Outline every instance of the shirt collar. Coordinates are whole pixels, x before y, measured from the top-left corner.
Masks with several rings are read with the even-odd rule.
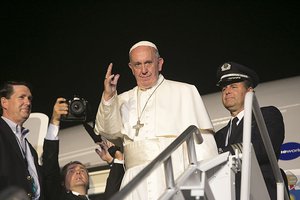
[[[71,193],[77,196],[81,195],[80,194],[80,193],[73,191],[71,191]],[[88,195],[83,195],[81,196],[86,196],[89,200]]]
[[[237,117],[238,118],[237,125],[239,124],[241,120],[244,116],[244,110],[242,110],[242,111],[238,113],[239,114],[234,117],[231,117],[231,120],[233,120],[233,118]]]
[[[81,194],[80,193],[73,191],[71,191],[73,194],[77,196]]]
[[[29,130],[23,127],[22,127],[9,119],[2,116],[1,116],[2,118],[9,126],[14,133],[15,134],[19,137],[22,135],[24,137],[28,135],[29,134]]]

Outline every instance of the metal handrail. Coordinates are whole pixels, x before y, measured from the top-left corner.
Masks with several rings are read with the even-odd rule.
[[[198,144],[201,144],[203,141],[203,139],[198,128],[192,124],[180,135],[164,150],[152,161],[138,174],[126,185],[117,193],[113,196],[112,196],[111,200],[117,200],[122,199],[126,196],[132,191],[152,172],[157,168],[163,164],[164,164],[164,167],[166,182],[167,189],[171,189],[175,187],[175,183],[172,164],[171,155],[183,142],[187,141],[187,150],[189,162],[190,165],[197,165],[197,160],[193,134],[194,133],[196,138],[195,139]],[[174,194],[176,193],[175,189],[173,193]]]
[[[259,130],[269,159],[275,179],[277,183],[277,199],[284,200],[282,199],[289,200],[288,194],[281,174],[272,144],[262,115],[261,110],[256,97],[253,92],[247,92],[245,99],[245,110],[243,132],[243,159],[241,181],[241,193],[240,199],[248,200],[250,197],[249,192],[250,194],[250,177],[251,155],[251,128],[252,110],[256,119]]]
[[[251,161],[251,130],[252,112],[254,113],[257,123],[268,157],[269,158],[274,176],[277,183],[277,200],[289,200],[288,194],[286,188],[284,187],[284,183],[269,135],[258,102],[254,93],[252,92],[247,92],[245,99],[245,110],[243,132],[243,158],[241,180],[241,190],[240,199],[246,200],[250,199],[250,195]],[[170,198],[177,193],[176,184],[174,178],[171,154],[184,142],[187,142],[187,150],[190,166],[193,167],[197,165],[197,160],[193,135],[195,133],[197,143],[202,143],[203,139],[198,128],[192,124],[163,151],[126,185],[117,193],[110,200],[118,200],[123,198],[135,189],[139,184],[157,168],[163,164],[164,166],[166,185],[167,192],[162,199]]]

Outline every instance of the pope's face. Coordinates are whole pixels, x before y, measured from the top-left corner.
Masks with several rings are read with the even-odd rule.
[[[163,60],[164,59],[160,58],[153,47],[145,46],[139,46],[131,51],[130,56],[130,60],[129,67],[131,68],[132,72],[135,77],[137,84],[140,89],[147,89],[152,87],[157,83],[159,76],[160,71],[162,70]]]

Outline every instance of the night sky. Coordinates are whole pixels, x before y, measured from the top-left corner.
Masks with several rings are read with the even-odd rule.
[[[196,85],[201,95],[218,92],[215,75],[217,67],[227,61],[234,61],[252,68],[259,74],[261,82],[299,75],[300,71],[300,26],[300,3],[296,1],[282,1],[278,3],[271,1],[223,1],[219,3],[215,2],[185,1],[171,1],[162,3],[158,1],[115,1],[50,1],[46,2],[36,1],[25,1],[21,3],[14,1],[8,1],[1,4],[1,68],[0,79],[1,83],[6,80],[24,80],[30,82],[33,86],[33,112],[43,112],[50,117],[54,103],[57,97],[62,96],[70,100],[75,93],[88,100],[90,109],[89,120],[94,119],[103,89],[103,81],[107,67],[110,62],[114,63],[114,73],[121,74],[118,86],[119,93],[135,86],[135,81],[128,67],[128,51],[133,44],[141,40],[148,40],[155,43],[165,61],[163,72],[164,78],[187,82]],[[73,125],[72,123],[63,123],[63,128]]]

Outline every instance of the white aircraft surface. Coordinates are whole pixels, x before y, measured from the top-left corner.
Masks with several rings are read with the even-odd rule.
[[[255,89],[258,102],[260,106],[274,105],[282,112],[285,124],[285,140],[282,149],[281,156],[279,162],[279,166],[287,172],[290,188],[300,192],[300,186],[300,125],[300,76],[295,77],[287,78],[259,84]],[[93,141],[85,130],[83,125],[76,126],[60,130],[59,136],[60,140],[60,154],[59,159],[60,167],[71,161],[78,160],[86,165],[90,170],[91,180],[89,194],[101,193],[104,192],[106,180],[109,172],[106,162],[103,162],[95,152],[95,150],[98,146],[93,143]],[[221,92],[201,96],[206,106],[216,131],[227,124],[230,118],[229,113],[223,106],[221,100]],[[38,146],[42,145],[43,140],[39,139]],[[28,120],[26,125],[30,128],[30,120]],[[37,147],[40,151],[42,149]]]

